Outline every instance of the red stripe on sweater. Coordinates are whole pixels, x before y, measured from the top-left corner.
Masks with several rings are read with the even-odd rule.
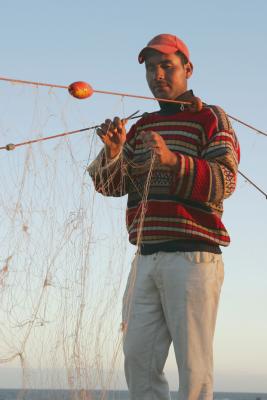
[[[210,186],[211,180],[211,173],[210,168],[208,164],[205,160],[195,159],[195,167],[196,175],[195,184],[193,185],[191,197],[193,199],[197,198],[198,200],[202,200],[204,203],[209,197]]]
[[[148,201],[146,210],[145,217],[174,218],[182,218],[186,219],[190,222],[191,221],[195,222],[200,225],[203,225],[209,229],[215,229],[224,230],[225,228],[221,221],[220,217],[213,213],[212,214],[201,210],[202,209],[195,209],[187,205],[185,207],[184,205],[166,201],[167,202],[150,201],[152,200]],[[141,208],[139,206],[132,208],[128,209],[127,214],[127,218],[130,225],[131,225],[136,217],[139,209],[139,216]]]

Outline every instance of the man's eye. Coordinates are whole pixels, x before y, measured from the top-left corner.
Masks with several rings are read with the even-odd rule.
[[[171,68],[171,65],[167,64],[165,64],[160,67],[164,70],[167,70]]]

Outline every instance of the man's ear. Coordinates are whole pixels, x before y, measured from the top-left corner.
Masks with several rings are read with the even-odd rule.
[[[190,62],[189,62],[185,65],[186,77],[188,79],[192,76],[193,72],[193,64]]]

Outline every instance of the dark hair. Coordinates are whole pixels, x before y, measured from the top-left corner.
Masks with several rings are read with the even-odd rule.
[[[179,56],[180,59],[182,63],[182,65],[186,65],[189,61],[185,55],[180,51],[178,51],[175,53],[178,57]]]
[[[173,54],[175,54],[179,57],[183,66],[187,64],[189,61],[185,55],[180,51],[178,51]],[[144,56],[143,54],[144,60],[146,63],[146,59],[145,55],[146,53],[146,56],[150,56],[148,55],[151,54],[151,50],[153,52],[158,50],[151,49],[149,48],[145,50],[145,52]]]

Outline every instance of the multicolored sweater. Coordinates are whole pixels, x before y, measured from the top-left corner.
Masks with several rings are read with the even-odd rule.
[[[108,196],[122,196],[128,193],[128,199],[126,216],[130,242],[143,247],[145,255],[157,250],[154,249],[174,248],[182,251],[207,250],[218,252],[219,245],[226,246],[231,242],[227,231],[221,220],[223,209],[223,200],[231,195],[235,189],[237,172],[240,155],[238,140],[224,111],[216,106],[205,105],[200,112],[193,113],[183,107],[171,104],[165,104],[160,111],[149,114],[143,117],[131,127],[121,155],[107,164],[104,149],[88,169],[97,191]],[[151,130],[160,134],[171,151],[175,153],[178,159],[178,170],[174,172],[155,161],[151,169],[151,151],[144,147],[138,132]]]

